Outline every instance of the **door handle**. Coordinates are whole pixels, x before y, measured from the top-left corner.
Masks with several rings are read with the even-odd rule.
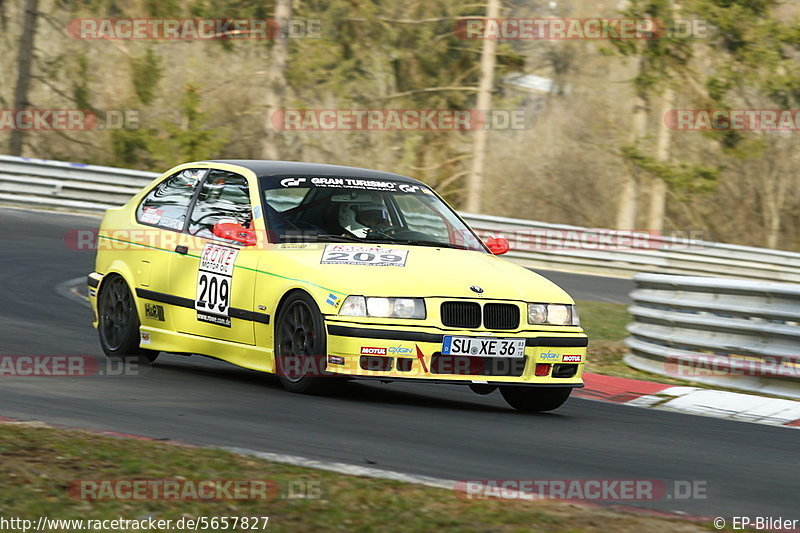
[[[182,254],[187,254],[188,252],[188,246],[183,245],[179,245],[175,247],[175,252]]]

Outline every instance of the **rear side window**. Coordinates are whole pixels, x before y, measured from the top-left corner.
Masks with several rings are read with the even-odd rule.
[[[161,182],[149,193],[145,197],[137,208],[136,219],[140,223],[179,231],[183,229],[187,215],[187,211],[195,191],[197,184],[206,171],[202,169],[187,169],[172,175]]]
[[[216,238],[213,233],[214,225],[222,219],[232,219],[246,228],[251,228],[252,218],[252,212],[247,179],[240,175],[230,172],[212,169],[204,181],[192,212],[189,227],[190,234],[208,238]]]

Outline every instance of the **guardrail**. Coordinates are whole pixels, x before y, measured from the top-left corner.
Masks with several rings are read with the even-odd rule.
[[[650,272],[734,277],[761,280],[800,282],[800,253],[654,235],[646,232],[623,232],[484,215],[461,213],[465,220],[482,235],[504,235],[511,241],[511,250],[506,257],[528,267],[631,276],[637,272]],[[0,155],[0,202],[46,208],[98,212],[124,203],[133,194],[156,177],[156,173],[110,167]]]
[[[728,388],[800,398],[800,285],[692,276],[679,276],[652,274],[638,274],[633,277],[637,287],[631,294],[634,304],[628,308],[634,319],[627,327],[630,336],[625,341],[630,351],[625,357],[625,362],[632,367],[649,372]]]
[[[462,214],[469,224],[481,234],[500,234],[511,236],[512,248],[507,256],[526,266],[543,268],[547,267],[631,276],[637,272],[717,276],[791,282],[800,282],[800,254],[781,250],[726,244],[700,240],[673,238],[641,232],[629,232],[538,222],[491,216]],[[613,242],[612,246],[605,245],[603,241],[608,236]],[[625,244],[626,237],[630,244]]]
[[[156,173],[110,167],[0,155],[0,201],[11,203],[43,207],[69,209],[92,212],[101,212],[108,208],[121,205],[140,189],[159,175]]]

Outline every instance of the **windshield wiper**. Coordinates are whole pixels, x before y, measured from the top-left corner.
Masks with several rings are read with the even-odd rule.
[[[363,243],[365,241],[356,237],[342,235],[326,234],[307,234],[302,236],[284,235],[280,235],[281,242],[323,242],[327,241],[340,242],[358,242]],[[284,241],[283,239],[297,237],[297,240]]]
[[[352,242],[364,244],[392,244],[411,245],[469,250],[469,247],[460,246],[453,244],[426,240],[404,239],[393,239],[390,237],[373,237],[359,238],[354,236],[330,234],[310,234],[303,235],[296,241],[283,241],[287,237],[293,237],[290,235],[280,235],[281,242],[323,242],[327,241],[340,242]]]
[[[435,247],[451,248],[456,249],[468,250],[469,248],[449,243],[444,243],[436,241],[421,240],[409,239],[401,239],[395,240],[388,241],[396,244],[413,245]]]

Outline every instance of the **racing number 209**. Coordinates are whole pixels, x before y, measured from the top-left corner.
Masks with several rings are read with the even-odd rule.
[[[377,257],[380,262],[394,263],[402,260],[402,256],[391,254],[381,254],[377,255],[370,252],[359,252],[352,254],[345,252],[331,252],[328,256],[329,261],[335,262],[352,260],[358,262],[375,262],[376,258]]]
[[[408,254],[407,250],[394,249],[377,247],[378,246],[370,247],[351,245],[327,245],[322,255],[321,264],[342,264],[376,266],[396,266],[401,267],[405,266],[406,259]]]
[[[229,305],[229,299],[230,293],[228,277],[201,272],[198,281],[198,288],[200,292],[198,298],[198,306],[205,307],[211,311],[225,312]]]

